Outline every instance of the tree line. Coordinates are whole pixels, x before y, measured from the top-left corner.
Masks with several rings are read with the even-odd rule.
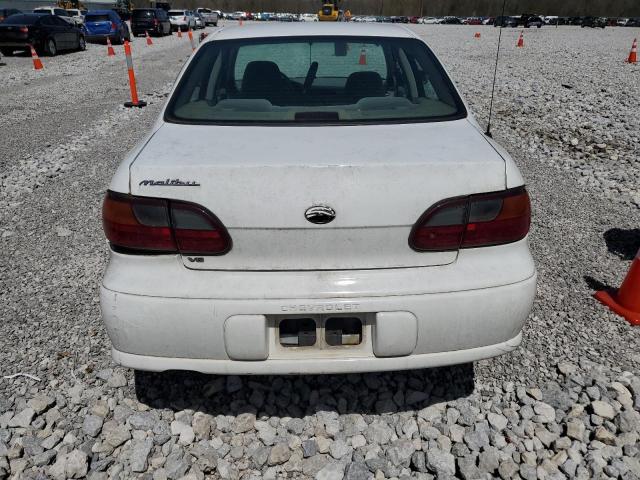
[[[496,16],[501,12],[502,0],[342,0],[340,8],[348,9],[355,15],[372,15],[443,16],[447,15],[468,16]],[[619,17],[640,16],[640,0],[506,0],[506,14],[515,15],[526,13],[537,13],[547,15],[572,16],[594,15],[598,16]],[[201,6],[227,11],[314,13],[321,7],[322,0],[173,0],[172,4],[176,7],[193,8]]]

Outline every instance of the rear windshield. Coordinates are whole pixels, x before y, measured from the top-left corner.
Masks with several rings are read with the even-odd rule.
[[[153,17],[155,12],[151,10],[134,10],[132,13],[132,17],[135,18],[151,18]]]
[[[199,50],[181,79],[168,105],[166,120],[183,123],[285,123],[292,122],[329,124],[398,121],[435,121],[466,117],[466,111],[451,82],[428,47],[418,39],[370,37],[288,37],[278,38],[230,40],[207,43]]]
[[[171,16],[183,16],[185,15],[185,11],[181,10],[172,10],[167,13]]]
[[[87,14],[85,18],[85,22],[96,22],[107,21],[111,21],[110,15],[106,14]]]
[[[15,14],[8,17],[2,21],[2,24],[17,25],[32,25],[36,23],[36,22],[40,20],[40,16],[30,15],[19,14]]]

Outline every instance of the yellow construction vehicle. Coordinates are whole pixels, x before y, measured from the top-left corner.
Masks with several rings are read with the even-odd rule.
[[[78,0],[58,0],[57,3],[57,7],[64,9],[72,9],[87,10],[84,4]]]
[[[342,20],[342,13],[339,9],[339,4],[340,0],[334,0],[330,1],[324,1],[321,8],[318,13],[318,21],[338,21]]]

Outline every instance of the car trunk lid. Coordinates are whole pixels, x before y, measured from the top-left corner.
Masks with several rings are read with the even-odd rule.
[[[183,260],[187,268],[233,270],[340,270],[428,266],[448,264],[456,260],[456,252],[416,252],[407,245],[411,228],[425,210],[442,199],[464,195],[505,189],[505,166],[503,160],[475,128],[466,119],[450,122],[395,125],[313,127],[249,127],[164,124],[154,135],[130,168],[131,194],[176,199],[200,204],[214,213],[227,228],[233,242],[233,249],[225,255],[197,258],[186,256]],[[311,224],[304,214],[313,206],[325,206],[335,210],[335,219],[329,224]]]

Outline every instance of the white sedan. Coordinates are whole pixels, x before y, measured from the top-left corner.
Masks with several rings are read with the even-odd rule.
[[[110,245],[110,260],[101,285],[102,316],[112,343],[114,361],[133,369],[159,371],[179,369],[221,374],[314,374],[411,369],[469,362],[509,352],[519,346],[536,290],[536,270],[529,249],[530,202],[522,177],[508,153],[484,134],[429,46],[407,29],[391,24],[318,23],[229,27],[210,35],[184,67],[154,128],[124,160],[111,181],[103,206],[103,226]]]

